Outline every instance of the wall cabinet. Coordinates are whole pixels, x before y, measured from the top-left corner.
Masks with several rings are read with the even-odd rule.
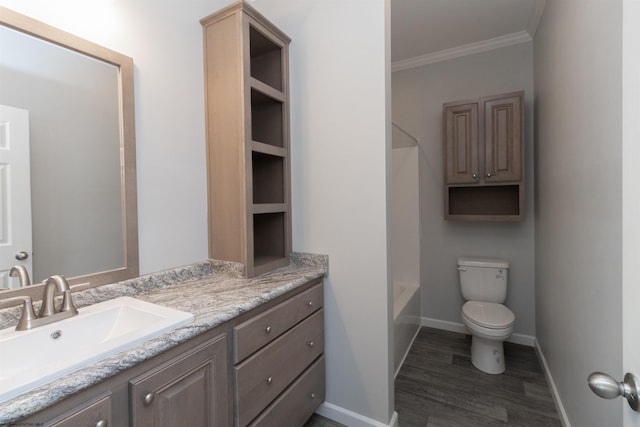
[[[287,265],[291,249],[288,50],[290,39],[254,9],[243,2],[239,2],[201,20],[204,36],[208,190],[209,252],[210,258],[239,262],[246,266],[246,276],[250,277]]]
[[[524,92],[515,92],[467,101],[446,103],[443,107],[443,114],[445,219],[452,220],[516,221],[524,219]]]

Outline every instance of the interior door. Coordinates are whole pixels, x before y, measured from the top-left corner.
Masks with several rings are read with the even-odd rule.
[[[623,0],[623,118],[623,272],[622,306],[623,320],[623,338],[622,359],[623,371],[633,373],[640,381],[640,272],[638,268],[640,261],[640,0]],[[624,427],[640,426],[640,412],[634,412],[626,402],[623,406]]]
[[[11,267],[19,264],[24,266],[32,278],[32,235],[31,212],[29,128],[29,115],[27,110],[0,105],[0,288],[14,288],[19,286],[17,279],[9,277],[8,273]]]

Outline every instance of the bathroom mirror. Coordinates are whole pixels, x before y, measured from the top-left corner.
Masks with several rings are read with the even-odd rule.
[[[0,292],[0,298],[27,294],[39,300],[42,292],[40,282],[53,274],[63,274],[73,286],[92,287],[138,276],[138,242],[132,59],[113,51],[0,6],[0,287],[11,288]],[[8,277],[8,268],[21,264],[30,270],[34,286],[16,289],[16,279]],[[15,154],[16,148],[27,145],[26,156]],[[32,243],[21,243],[20,237],[29,234]]]

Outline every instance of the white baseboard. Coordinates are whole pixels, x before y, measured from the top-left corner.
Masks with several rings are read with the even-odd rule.
[[[544,373],[550,388],[553,399],[559,416],[562,423],[563,427],[571,427],[566,411],[563,405],[561,400],[556,386],[548,366],[546,360],[537,340],[534,340],[535,342],[534,348],[538,357],[541,362]]]
[[[467,328],[461,323],[454,322],[422,317],[421,325],[427,327],[466,334],[469,334]],[[506,341],[508,342],[534,347],[535,345],[535,338],[536,337],[524,334],[515,333]]]
[[[315,412],[320,415],[342,424],[352,427],[398,427],[398,414],[394,411],[391,419],[388,425],[377,421],[328,402],[323,402]]]

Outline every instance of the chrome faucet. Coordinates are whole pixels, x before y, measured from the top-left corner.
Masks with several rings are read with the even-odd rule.
[[[10,277],[19,277],[20,287],[26,287],[31,285],[30,278],[27,270],[24,266],[20,265],[16,265],[10,269],[9,273]]]
[[[15,329],[19,331],[30,329],[34,327],[34,322],[37,321],[37,317],[34,312],[31,298],[28,296],[19,296],[15,297],[12,297],[0,300],[0,308],[5,308],[13,306],[18,302],[22,302],[23,304],[22,308],[23,308],[21,317]]]
[[[69,285],[64,276],[59,275],[55,275],[48,278],[44,283],[44,294],[40,311],[38,317],[43,318],[56,315],[59,319],[73,316],[78,313],[76,307],[74,306]],[[56,311],[54,300],[56,288],[63,296],[63,300],[62,305],[59,311]]]

